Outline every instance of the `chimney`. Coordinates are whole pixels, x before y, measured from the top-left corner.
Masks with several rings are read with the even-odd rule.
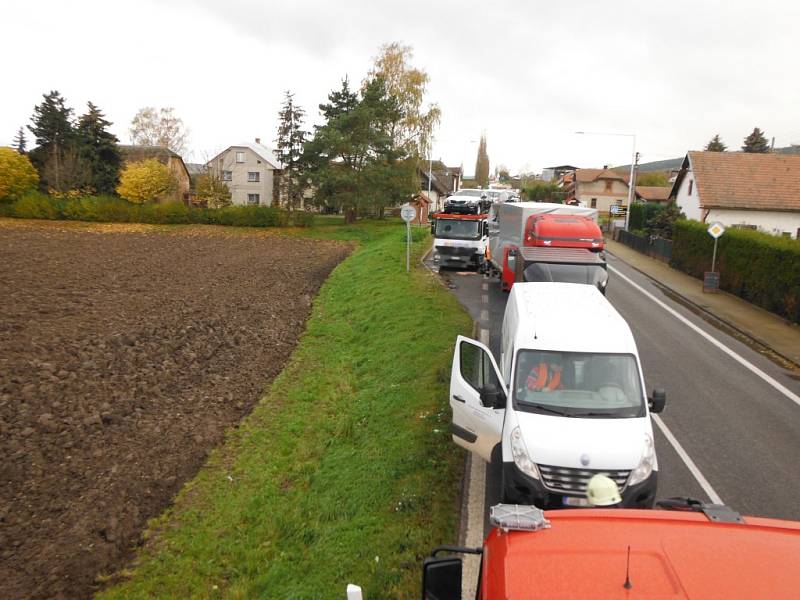
[[[258,137],[255,138],[255,143],[258,144],[260,144],[260,138]]]

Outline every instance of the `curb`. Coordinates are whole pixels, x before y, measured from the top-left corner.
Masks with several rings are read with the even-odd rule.
[[[628,262],[619,256],[608,250],[604,251],[608,253],[638,272],[645,276],[660,289],[666,290],[679,299],[679,301],[697,313],[708,322],[707,317],[730,329],[758,346],[762,347],[781,359],[795,368],[800,369],[800,363],[776,350],[767,342],[744,330],[736,324],[712,312],[708,309],[696,303],[679,292],[656,279],[647,272]],[[728,292],[720,291],[727,294]]]

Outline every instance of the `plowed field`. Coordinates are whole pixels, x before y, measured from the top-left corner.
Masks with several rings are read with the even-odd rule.
[[[264,387],[281,371],[302,330],[315,294],[331,270],[351,251],[342,243],[283,237],[266,232],[197,227],[178,228],[38,223],[0,220],[0,557],[0,595],[4,598],[89,597],[103,575],[123,565],[131,556],[147,519],[162,513],[180,486],[196,472],[210,449],[250,411]]]

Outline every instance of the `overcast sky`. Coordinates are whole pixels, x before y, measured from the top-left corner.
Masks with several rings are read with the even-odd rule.
[[[145,0],[83,1],[42,0],[4,3],[0,25],[4,89],[0,95],[0,144],[10,143],[20,125],[26,125],[43,93],[58,89],[79,115],[89,99],[103,109],[120,139],[127,142],[130,119],[141,106],[172,106],[190,129],[189,161],[199,162],[230,145],[258,137],[272,146],[283,91],[290,89],[308,113],[310,123],[319,122],[318,105],[345,75],[360,84],[381,44],[398,40],[414,48],[413,63],[431,76],[427,99],[440,105],[443,119],[437,132],[433,156],[473,173],[478,137],[485,131],[491,164],[532,171],[559,164],[593,167],[630,162],[631,138],[575,135],[575,131],[634,133],[643,162],[679,156],[689,149],[700,149],[715,132],[734,150],[756,125],[780,146],[800,142],[799,4],[796,0],[724,1],[582,1],[570,2],[368,1]]]

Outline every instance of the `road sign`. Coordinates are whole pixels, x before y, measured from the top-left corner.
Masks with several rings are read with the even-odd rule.
[[[725,227],[719,222],[713,222],[706,231],[714,238],[714,247],[712,259],[712,264],[711,271],[714,272],[715,270],[715,262],[717,250],[717,243],[719,238],[725,231]],[[717,282],[717,288],[718,286],[718,280]]]
[[[410,223],[416,216],[416,209],[410,204],[404,204],[401,209],[400,214],[401,218],[407,223]]]
[[[715,239],[718,239],[725,231],[725,227],[719,222],[713,222],[706,231]]]

